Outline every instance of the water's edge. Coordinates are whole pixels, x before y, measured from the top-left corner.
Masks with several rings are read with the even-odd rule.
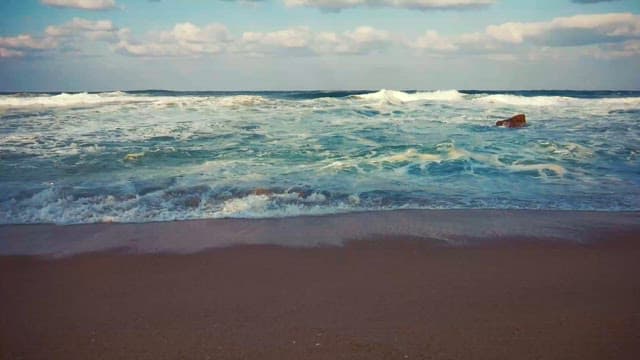
[[[381,212],[363,212],[344,214],[263,219],[216,219],[145,223],[84,224],[63,226],[50,224],[22,225],[0,225],[0,255],[40,255],[57,257],[119,249],[132,253],[191,253],[219,247],[260,244],[299,247],[342,246],[346,241],[380,239],[422,239],[455,246],[502,240],[509,241],[530,240],[565,241],[585,243],[614,239],[624,234],[640,234],[640,212],[549,211],[545,210],[397,210]]]

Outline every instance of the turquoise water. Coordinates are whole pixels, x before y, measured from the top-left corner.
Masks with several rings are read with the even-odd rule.
[[[235,217],[275,217],[403,208],[448,209],[463,208],[601,210],[640,210],[640,92],[601,91],[597,92],[553,91],[499,92],[475,91],[378,91],[346,92],[184,92],[152,91],[64,94],[0,94],[0,223],[43,223],[142,222],[181,219]],[[525,112],[529,125],[522,129],[495,128],[494,121]]]

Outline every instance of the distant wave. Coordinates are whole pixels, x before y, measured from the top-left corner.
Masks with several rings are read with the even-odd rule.
[[[60,107],[79,106],[83,105],[88,106],[100,104],[121,103],[128,102],[145,101],[144,97],[131,96],[123,92],[119,92],[98,93],[100,94],[78,93],[72,94],[66,93],[62,93],[58,95],[16,96],[4,96],[0,97],[0,107],[9,108],[42,107]]]
[[[476,97],[471,100],[480,103],[502,105],[525,106],[582,106],[587,105],[632,106],[636,106],[640,105],[640,97],[608,98],[587,99],[563,96],[524,96],[508,94],[494,94]]]
[[[349,92],[308,92],[293,93],[289,92],[237,93],[194,92],[190,93],[172,92],[127,92],[117,91],[113,92],[93,93],[27,94],[0,95],[0,110],[27,110],[57,108],[85,108],[124,104],[136,104],[160,107],[193,107],[197,108],[218,107],[238,107],[271,105],[279,101],[295,106],[302,101],[309,102],[328,101],[339,103],[343,101],[394,105],[399,106],[406,104],[429,102],[470,103],[486,106],[510,106],[521,107],[566,106],[574,107],[591,106],[601,106],[610,109],[621,109],[625,110],[640,108],[640,96],[614,97],[599,97],[591,98],[567,96],[573,95],[573,91],[562,95],[538,95],[532,96],[513,93],[498,93],[466,92],[455,90],[442,90],[410,92],[382,89],[381,90],[367,93]],[[537,90],[535,94],[544,93]]]
[[[376,92],[358,95],[353,96],[359,99],[371,101],[384,101],[393,104],[398,104],[419,101],[460,101],[464,99],[464,95],[456,90],[441,90],[426,92],[407,93],[402,91],[382,89]]]
[[[534,107],[547,106],[573,106],[596,105],[632,107],[636,106],[640,106],[640,97],[587,98],[574,97],[568,96],[529,96],[510,94],[498,94],[480,93],[468,94],[455,90],[440,90],[425,92],[419,92],[411,93],[402,91],[382,89],[378,91],[364,94],[353,95],[353,98],[368,101],[385,103],[393,105],[399,105],[407,103],[420,102],[451,102],[470,101],[478,104],[502,106],[506,105],[511,106]]]
[[[488,104],[500,104],[522,106],[551,106],[564,104],[567,105],[574,101],[578,100],[580,99],[562,96],[530,96],[532,97],[506,94],[495,94],[491,95],[481,96],[473,99],[473,101]]]
[[[147,103],[158,106],[183,106],[192,104],[196,105],[209,106],[215,105],[222,106],[246,106],[264,104],[268,100],[262,96],[250,95],[218,96],[155,96],[131,94],[119,91],[115,92],[97,93],[63,93],[56,95],[12,95],[0,96],[0,109],[23,109],[46,108],[85,107],[92,107],[96,106],[124,104]]]

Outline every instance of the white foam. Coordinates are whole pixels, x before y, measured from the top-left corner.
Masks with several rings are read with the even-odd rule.
[[[403,153],[386,156],[372,160],[373,163],[392,162],[390,163],[403,162],[420,162],[424,163],[433,162],[440,162],[448,160],[456,160],[466,155],[467,154],[452,147],[447,153],[441,154],[426,154],[417,152],[417,150],[412,148]]]
[[[440,90],[429,92],[423,92],[409,93],[401,91],[383,89],[376,92],[353,96],[356,98],[368,101],[378,101],[393,104],[399,104],[420,101],[458,101],[463,100],[463,94],[455,90]]]
[[[173,106],[184,107],[188,106],[211,107],[219,106],[226,107],[263,105],[268,103],[267,99],[261,96],[249,95],[219,96],[179,96],[181,97],[159,96],[131,95],[120,91],[115,92],[99,93],[76,93],[72,94],[66,93],[55,95],[17,96],[10,95],[6,96],[0,96],[0,109],[22,109],[45,108],[86,107],[90,107],[115,104],[133,104],[148,103],[157,106],[166,107]]]
[[[249,95],[238,95],[234,96],[229,96],[221,97],[217,98],[217,104],[225,106],[250,106],[263,105],[268,103],[267,99],[261,96]]]
[[[140,97],[128,95],[120,92],[116,92],[96,94],[85,93],[72,94],[64,93],[57,95],[44,95],[24,97],[8,96],[4,96],[0,97],[0,108],[32,108],[36,107],[49,108],[61,107],[84,106],[89,106],[103,104],[128,103],[145,101],[151,101],[150,98]]]
[[[536,171],[541,175],[544,175],[545,170],[553,172],[558,176],[562,177],[566,174],[566,169],[560,165],[543,163],[544,164],[516,164],[506,165],[509,170],[517,172]]]
[[[634,108],[640,106],[640,97],[612,98],[600,98],[596,99],[578,98],[562,96],[523,96],[508,94],[495,94],[491,95],[484,95],[472,98],[472,102],[491,105],[505,105],[529,107],[555,107],[560,106],[579,107],[583,107],[599,109],[605,109],[628,108]]]
[[[23,223],[47,223],[68,224],[114,222],[140,222],[211,218],[263,218],[308,215],[317,215],[356,210],[353,206],[356,202],[330,204],[324,195],[316,192],[306,195],[296,192],[285,192],[266,194],[253,194],[229,199],[223,202],[208,200],[206,194],[200,194],[200,200],[197,206],[184,208],[183,199],[168,197],[166,192],[161,191],[121,198],[117,198],[111,195],[98,195],[76,198],[72,196],[65,196],[53,186],[34,194],[31,198],[15,202],[4,213],[0,207],[0,224]]]
[[[534,96],[530,97],[506,94],[497,94],[493,95],[488,95],[476,98],[473,101],[481,103],[490,104],[515,105],[516,106],[553,106],[570,104],[578,99],[569,97],[551,96]]]
[[[613,98],[599,99],[595,100],[602,104],[607,105],[619,106],[638,107],[640,106],[640,97],[626,97],[622,98]]]

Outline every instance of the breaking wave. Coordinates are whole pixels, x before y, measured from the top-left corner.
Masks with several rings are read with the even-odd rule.
[[[117,91],[104,93],[64,93],[56,95],[0,96],[0,109],[26,109],[83,107],[90,107],[106,105],[143,104],[149,104],[155,106],[213,106],[231,107],[236,106],[252,106],[265,104],[269,101],[262,96],[248,95],[220,96],[160,96],[138,95]]]
[[[161,92],[157,95],[152,92],[138,92],[132,93],[119,91],[98,93],[24,94],[0,95],[0,110],[30,110],[64,108],[80,108],[116,105],[138,104],[155,107],[210,108],[271,106],[277,104],[295,107],[310,101],[322,105],[330,98],[332,104],[338,104],[342,101],[352,102],[352,100],[364,104],[384,104],[401,106],[405,104],[435,103],[472,104],[492,106],[541,107],[545,106],[590,107],[604,106],[610,109],[632,110],[640,107],[640,96],[629,97],[585,98],[566,96],[535,96],[506,93],[494,94],[477,92],[471,93],[455,90],[443,90],[410,92],[383,89],[375,92],[351,95],[347,92],[338,92],[327,98],[326,92],[316,92],[297,98],[288,93],[269,93],[258,95],[254,93],[241,94],[209,93],[189,93],[183,96],[179,93]]]
[[[383,90],[376,91],[244,92],[178,92],[156,91],[58,94],[0,94],[0,223],[40,223],[137,222],[224,217],[273,217],[326,214],[359,210],[481,208],[625,210],[640,210],[640,146],[640,92],[571,92],[409,91]],[[519,130],[494,127],[495,121],[521,112],[526,113],[529,126]]]
[[[424,101],[459,101],[464,99],[463,94],[455,90],[440,90],[429,92],[421,92],[409,93],[401,91],[383,89],[376,92],[364,94],[356,95],[354,97],[361,100],[386,102],[392,104],[400,104],[409,102]]]

